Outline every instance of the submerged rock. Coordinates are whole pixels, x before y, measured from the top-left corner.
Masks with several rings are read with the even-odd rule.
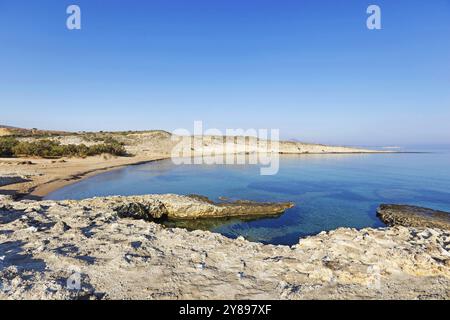
[[[443,229],[450,230],[450,213],[416,206],[388,204],[381,204],[377,211],[377,216],[385,223],[390,226],[398,225],[408,227],[438,228]]]

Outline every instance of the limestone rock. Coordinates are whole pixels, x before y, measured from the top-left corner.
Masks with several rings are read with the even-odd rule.
[[[164,216],[167,216],[168,211],[165,206],[161,201],[154,199],[143,199],[140,201],[133,201],[125,200],[121,203],[114,207],[113,209],[120,217],[125,218],[142,219],[147,221],[151,221],[155,219],[160,219]]]
[[[277,215],[294,206],[293,202],[273,203],[269,202],[265,203],[250,201],[221,202],[216,203],[205,197],[195,195],[183,196],[172,194],[168,194],[164,195],[154,195],[154,197],[164,203],[168,211],[168,217],[174,219],[188,219],[209,218],[247,216],[264,216]]]
[[[450,230],[450,213],[447,212],[434,210],[415,206],[405,205],[383,204],[378,207],[377,216],[385,223],[390,226],[399,225],[409,227],[438,228]]]
[[[156,194],[151,195],[124,197],[120,196],[105,198],[98,198],[92,199],[92,203],[101,203],[103,206],[110,207],[121,217],[125,217],[137,219],[141,219],[149,221],[166,217],[172,219],[192,219],[209,218],[232,217],[253,217],[277,215],[294,206],[293,202],[272,203],[268,202],[266,203],[250,201],[221,202],[215,203],[206,197],[195,195],[186,196],[173,194]]]
[[[66,231],[70,230],[71,228],[68,224],[63,221],[59,221],[53,226],[52,231],[61,234],[59,233],[64,233]]]

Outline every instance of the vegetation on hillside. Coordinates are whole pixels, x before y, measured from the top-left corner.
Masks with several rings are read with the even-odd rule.
[[[20,141],[12,137],[0,137],[0,157],[17,157],[28,156],[49,158],[70,157],[84,157],[102,154],[109,154],[119,156],[123,156],[127,155],[126,151],[123,144],[112,138],[108,139],[103,143],[89,146],[82,144],[77,145],[73,144],[63,145],[57,141],[47,139],[43,139],[30,142],[26,141]]]
[[[0,136],[19,137],[25,137],[42,138],[59,136],[63,136],[71,134],[70,132],[61,131],[47,130],[42,130],[35,128],[31,129],[27,129],[8,126],[0,125]]]
[[[0,156],[3,157],[10,157],[14,156],[14,150],[13,152],[14,147],[18,144],[18,141],[16,139],[8,137],[0,137]]]
[[[146,134],[150,133],[155,134],[170,135],[170,133],[166,131],[160,130],[155,130],[135,131],[130,130],[128,131],[122,131],[106,132],[102,131],[96,132],[85,132],[73,133],[81,138],[85,141],[90,142],[102,142],[107,143],[111,138],[115,140],[115,137],[119,137],[119,139],[125,138],[131,135],[136,134]]]

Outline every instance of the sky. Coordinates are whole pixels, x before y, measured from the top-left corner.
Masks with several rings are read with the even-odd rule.
[[[38,1],[0,0],[0,124],[31,128],[81,131],[162,129],[170,131],[182,127],[192,132],[195,120],[201,120],[205,128],[279,129],[282,138],[313,142],[358,145],[450,144],[450,0],[370,0],[308,0],[126,0],[42,0]],[[68,30],[66,26],[66,8],[73,3],[81,8],[81,30]],[[366,27],[367,7],[376,3],[381,9],[382,30],[370,30]]]

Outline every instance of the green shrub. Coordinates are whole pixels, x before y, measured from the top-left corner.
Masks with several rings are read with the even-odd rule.
[[[127,155],[124,145],[113,139],[108,140],[107,143],[97,144],[91,146],[87,146],[84,144],[76,145],[72,144],[68,145],[61,145],[60,142],[47,139],[44,139],[31,142],[23,141],[21,142],[13,138],[0,138],[0,156],[7,157],[29,156],[50,158],[67,157],[84,157],[97,155],[105,153],[118,156],[123,156]]]
[[[16,139],[9,137],[0,137],[0,157],[10,157],[14,155],[13,148],[19,143]]]

